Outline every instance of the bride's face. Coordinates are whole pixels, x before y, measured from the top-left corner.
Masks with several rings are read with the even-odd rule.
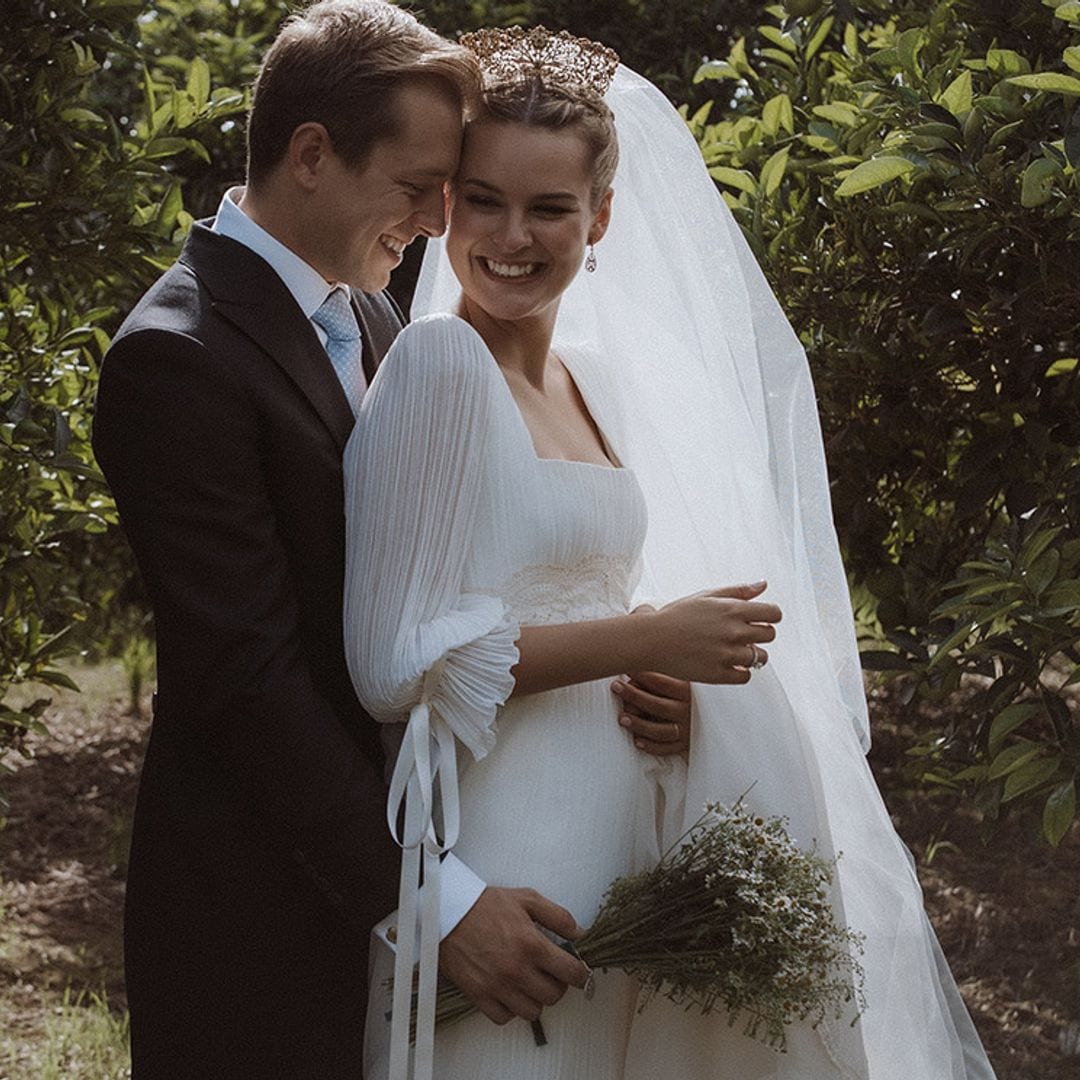
[[[587,244],[597,242],[605,231],[610,211],[610,191],[597,208],[591,201],[591,176],[586,145],[575,129],[553,130],[505,122],[488,121],[470,125],[466,135],[460,167],[451,189],[451,211],[446,250],[467,300],[501,321],[521,319],[556,310],[559,298],[580,269]]]

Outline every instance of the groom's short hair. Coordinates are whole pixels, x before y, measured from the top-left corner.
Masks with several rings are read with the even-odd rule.
[[[397,132],[396,92],[402,85],[419,80],[432,80],[444,86],[467,113],[478,94],[479,74],[471,52],[445,39],[387,0],[320,0],[287,20],[264,59],[255,86],[248,126],[248,183],[256,187],[283,159],[295,128],[306,122],[318,122],[326,128],[336,153],[350,167],[361,167],[374,146]]]

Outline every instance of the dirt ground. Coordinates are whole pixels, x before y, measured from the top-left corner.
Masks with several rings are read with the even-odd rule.
[[[125,711],[122,674],[114,669],[93,669],[76,675],[86,693],[58,695],[47,720],[51,734],[6,783],[12,806],[6,829],[0,832],[0,1032],[28,1062],[47,1015],[57,1009],[66,987],[106,994],[112,1009],[125,1007],[119,932],[128,831],[147,723]],[[897,828],[917,858],[929,913],[1001,1080],[1079,1080],[1080,1056],[1064,1056],[1060,1032],[1080,1019],[1080,826],[1075,826],[1056,853],[1036,838],[1030,822],[1009,822],[985,843],[977,823],[944,797],[912,792],[901,775],[906,733],[886,699],[875,704],[875,746],[871,759]]]

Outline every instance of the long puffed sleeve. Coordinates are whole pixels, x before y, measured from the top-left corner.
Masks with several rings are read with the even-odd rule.
[[[411,970],[416,953],[417,899],[423,849],[423,909],[420,913],[420,982],[414,1064],[416,1077],[430,1076],[434,997],[438,945],[440,854],[453,846],[459,830],[455,736],[479,759],[494,745],[496,711],[513,690],[519,628],[508,619],[500,598],[463,592],[462,583],[485,486],[493,476],[492,444],[505,394],[497,364],[473,329],[455,316],[438,315],[413,323],[400,334],[372,382],[345,453],[347,538],[344,631],[347,660],[358,695],[371,714],[383,722],[409,720],[390,786],[387,822],[404,851],[399,901],[390,1080],[407,1076]],[[398,830],[402,805],[405,809],[404,832]],[[441,814],[435,814],[435,790],[439,793]]]
[[[371,386],[345,453],[347,540],[344,630],[348,663],[359,697],[373,717],[385,721],[400,721],[420,699],[424,676],[441,663],[441,674],[432,688],[431,704],[477,759],[493,746],[495,711],[514,687],[508,670],[517,660],[518,628],[506,621],[502,601],[490,595],[462,594],[461,583],[470,548],[482,489],[490,470],[489,447],[498,415],[498,366],[475,331],[455,316],[438,314],[411,324],[397,339]]]

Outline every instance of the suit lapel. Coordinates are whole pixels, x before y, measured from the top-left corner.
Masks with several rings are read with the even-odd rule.
[[[372,382],[378,365],[387,352],[404,324],[404,320],[399,309],[388,292],[372,295],[352,290],[353,306],[361,329],[363,344],[362,364],[369,386]]]
[[[377,365],[376,355],[373,338],[373,330],[365,313],[365,305],[361,303],[359,295],[354,292],[352,306],[360,328],[362,344],[362,353],[361,362],[367,385],[370,386],[374,378]]]
[[[301,394],[305,397],[343,450],[355,420],[339,381],[313,327],[275,271],[264,260],[242,244],[215,233],[201,223],[195,223],[179,259],[192,270],[210,293],[215,310],[237,327],[286,373]],[[368,334],[363,335],[365,357],[369,348]]]

